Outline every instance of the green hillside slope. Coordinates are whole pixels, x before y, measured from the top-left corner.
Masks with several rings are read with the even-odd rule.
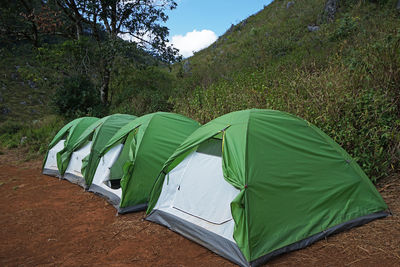
[[[47,77],[36,77],[28,70],[35,68],[36,61],[33,57],[32,52],[30,48],[24,49],[20,47],[15,49],[0,48],[0,53],[0,113],[0,124],[6,121],[20,121],[31,122],[40,118],[49,113],[49,100],[53,92],[48,88],[41,86],[43,81]]]
[[[204,122],[231,111],[253,107],[277,109],[295,114],[317,125],[352,154],[371,178],[375,179],[399,170],[400,148],[400,11],[396,9],[397,0],[377,1],[360,0],[340,1],[336,14],[330,24],[325,12],[325,0],[300,0],[296,1],[275,1],[253,16],[232,27],[212,45],[179,64],[173,68],[179,82],[174,95],[170,99],[175,111]]]

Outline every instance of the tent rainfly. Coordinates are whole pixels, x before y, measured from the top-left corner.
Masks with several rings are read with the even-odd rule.
[[[145,209],[147,206],[148,197],[155,180],[164,163],[173,153],[180,144],[195,130],[201,125],[198,122],[178,114],[163,112],[157,112],[140,117],[130,122],[121,128],[96,155],[99,163],[96,170],[85,176],[87,185],[90,185],[89,191],[97,193],[105,197],[117,208],[119,213],[126,213]]]
[[[63,153],[59,153],[57,159],[65,172],[62,177],[73,183],[80,185],[85,188],[87,187],[84,177],[85,171],[90,172],[92,167],[96,163],[98,151],[102,148],[113,135],[116,132],[123,126],[137,117],[125,114],[115,114],[103,118],[92,124],[81,134],[77,140],[63,151]]]
[[[43,165],[43,174],[54,176],[61,178],[65,171],[65,170],[57,159],[59,156],[57,155],[62,153],[74,144],[84,131],[99,119],[94,117],[83,117],[74,120],[69,123],[62,128],[56,135],[48,146],[48,150],[45,157]]]
[[[304,120],[284,112],[252,109],[230,113],[215,119],[194,131],[165,163],[151,192],[147,214],[147,220],[161,224],[208,248],[218,254],[242,266],[257,266],[280,254],[302,248],[331,234],[363,224],[375,219],[387,216],[385,203],[373,185],[355,161],[336,143],[318,128]]]

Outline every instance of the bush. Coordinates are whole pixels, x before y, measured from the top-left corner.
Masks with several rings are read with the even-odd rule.
[[[356,18],[352,17],[348,14],[345,14],[343,18],[338,19],[336,22],[337,26],[333,32],[330,37],[331,41],[340,40],[341,40],[350,36],[355,32],[358,26],[358,23]]]
[[[158,111],[168,111],[172,110],[172,106],[168,103],[168,99],[171,93],[171,88],[175,78],[165,69],[153,67],[149,67],[139,68],[141,67],[119,65],[116,69],[112,83],[112,100],[111,109],[112,113],[127,113],[139,116]]]
[[[105,113],[105,109],[101,107],[100,96],[98,91],[90,80],[86,76],[82,75],[75,75],[70,77],[65,78],[61,87],[57,88],[54,98],[54,103],[57,113],[66,117],[69,118],[79,117],[87,115],[100,116]]]

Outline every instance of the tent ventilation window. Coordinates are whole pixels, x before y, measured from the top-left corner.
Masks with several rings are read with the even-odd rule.
[[[209,155],[215,156],[222,157],[222,139],[212,138],[208,140],[199,145],[196,151],[196,152],[204,154]]]

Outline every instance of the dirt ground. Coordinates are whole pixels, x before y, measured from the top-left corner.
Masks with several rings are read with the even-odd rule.
[[[204,248],[161,226],[144,220],[144,212],[116,216],[116,210],[103,199],[93,194],[84,191],[78,186],[56,178],[41,175],[41,161],[20,162],[18,152],[6,151],[0,158],[0,266],[15,266],[19,265],[34,266],[88,266],[92,265],[107,266],[234,266],[232,263]],[[394,215],[333,236],[316,243],[305,249],[283,255],[269,262],[268,266],[400,266],[400,176],[384,178],[377,187]]]

